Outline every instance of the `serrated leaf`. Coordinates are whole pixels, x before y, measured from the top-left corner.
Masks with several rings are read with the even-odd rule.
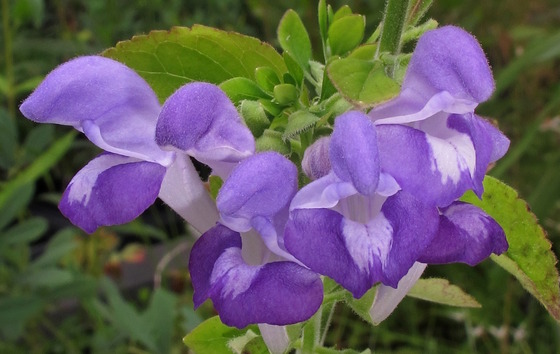
[[[365,29],[365,18],[361,15],[348,15],[337,20],[330,25],[328,32],[328,40],[332,55],[341,55],[353,49],[360,44],[363,38]]]
[[[419,279],[408,293],[407,296],[451,306],[477,308],[482,306],[471,296],[457,286],[450,284],[448,280],[444,279],[430,278],[432,279]]]
[[[467,193],[462,199],[481,208],[495,219],[504,229],[509,245],[508,251],[504,255],[490,257],[494,261],[517,278],[525,289],[539,300],[556,320],[560,322],[560,299],[559,276],[556,266],[557,260],[551,249],[551,244],[544,231],[539,225],[534,214],[530,212],[526,203],[520,199],[516,191],[493,177],[487,176],[484,181],[484,193],[481,201],[471,192]]]
[[[218,316],[215,316],[203,322],[183,338],[184,344],[197,353],[201,354],[205,353],[222,354],[232,354],[232,351],[228,345],[229,342],[235,338],[243,336],[247,331],[227,326],[221,322]]]
[[[178,88],[184,84],[193,81],[202,81],[218,84],[235,77],[243,77],[254,80],[254,73],[256,68],[266,66],[273,68],[280,77],[286,71],[286,67],[280,55],[269,45],[255,38],[232,32],[227,32],[212,28],[199,25],[195,25],[191,28],[181,27],[175,27],[168,31],[152,31],[148,35],[136,36],[129,40],[118,43],[116,47],[106,50],[103,55],[121,62],[138,72],[152,87],[162,102]]]
[[[236,106],[240,101],[249,99],[250,100],[257,100],[261,98],[265,98],[269,97],[255,82],[249,79],[242,77],[238,77],[227,80],[220,84],[220,87],[227,95],[232,101]]]
[[[301,110],[303,111],[297,111],[291,114],[288,118],[288,123],[283,134],[282,138],[285,140],[292,138],[296,136],[314,126],[315,123],[321,119],[313,114],[307,111]]]
[[[312,49],[309,35],[302,21],[299,16],[295,11],[290,9],[284,15],[280,21],[277,33],[279,43],[284,51],[288,52],[303,69],[307,70],[309,66],[309,62],[312,57]]]
[[[388,100],[397,95],[400,91],[400,87],[397,82],[387,76],[380,61],[369,61],[350,58],[334,60],[328,67],[327,72],[333,84],[342,95],[354,104],[362,108],[367,108]]]

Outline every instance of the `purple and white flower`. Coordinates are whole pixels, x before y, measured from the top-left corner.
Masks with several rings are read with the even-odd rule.
[[[369,114],[377,126],[381,166],[384,171],[392,175],[403,190],[414,194],[425,202],[445,208],[467,190],[472,189],[480,197],[483,191],[482,182],[488,165],[504,155],[509,145],[509,140],[489,122],[473,113],[476,106],[490,97],[494,88],[494,81],[484,53],[475,38],[460,28],[448,26],[425,33],[418,42],[407,70],[400,95],[394,99],[371,110]]]
[[[97,56],[75,58],[53,70],[19,108],[28,119],[36,122],[69,125],[84,133],[89,140],[106,152],[98,156],[75,175],[61,198],[59,208],[74,224],[90,233],[100,226],[126,223],[139,215],[159,196],[197,229],[203,232],[217,221],[217,212],[188,156],[198,157],[223,174],[227,174],[225,166],[254,153],[254,140],[225,94],[216,86],[204,83],[193,83],[183,86],[166,102],[163,111],[154,92],[146,82],[131,69],[113,60]],[[179,153],[162,149],[157,143],[169,143],[169,130],[178,129],[197,132],[188,136],[184,151]],[[178,102],[183,105],[178,122],[169,118]],[[156,123],[158,136],[156,143]]]
[[[212,300],[224,324],[241,328],[253,323],[276,325],[285,325],[307,320],[316,312],[322,302],[323,290],[321,279],[316,273],[294,261],[292,256],[285,251],[283,238],[289,203],[297,190],[297,168],[288,160],[274,151],[257,154],[240,162],[223,185],[217,197],[217,203],[221,221],[197,240],[191,252],[189,265],[194,291],[194,303],[197,308],[208,298]]]
[[[439,220],[437,208],[426,204],[400,188],[393,178],[380,169],[376,129],[369,117],[360,112],[352,111],[337,117],[328,150],[331,169],[329,173],[305,186],[295,196],[290,207],[291,215],[284,238],[285,246],[294,256],[311,269],[332,278],[359,298],[377,282],[396,287],[400,279],[406,274],[435,236]]]

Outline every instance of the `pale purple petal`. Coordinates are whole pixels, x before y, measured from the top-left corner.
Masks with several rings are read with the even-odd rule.
[[[277,152],[268,151],[254,155],[240,162],[230,176],[224,183],[217,197],[217,203],[220,214],[249,220],[256,216],[271,217],[283,209],[287,207],[297,189],[297,169],[292,162]]]
[[[321,137],[305,150],[302,162],[302,168],[305,174],[312,180],[316,180],[328,174],[331,170],[331,166],[329,156],[329,151],[330,137]]]
[[[365,224],[345,218],[338,212],[326,209],[297,209],[292,211],[291,218],[287,225],[284,240],[286,247],[294,256],[311,269],[321,274],[329,276],[351,292],[356,298],[360,297],[377,282],[396,287],[399,281],[406,273],[432,239],[437,228],[438,216],[436,209],[427,207],[406,193],[400,192],[386,200],[377,216]]]
[[[503,230],[498,223],[478,207],[467,203],[457,202],[442,210],[439,229],[436,236],[420,258],[419,261],[426,263],[449,263],[462,262],[471,265],[475,265],[488,257],[493,253],[500,254],[507,250],[508,244]]]
[[[188,156],[184,155],[178,155],[174,162],[168,167],[158,196],[162,200],[200,233],[202,233],[213,227],[219,219],[218,213],[215,202],[210,196],[199,175]]]
[[[288,206],[297,190],[298,183],[297,178],[297,169],[293,163],[278,153],[270,151],[254,155],[240,162],[222,186],[216,200],[222,223],[233,230],[240,232],[245,232],[253,228],[259,232],[269,249],[275,253],[288,259],[293,258],[282,249],[283,242],[282,238],[284,225],[288,215]]]
[[[120,63],[110,59],[97,56],[78,57],[54,69],[20,107],[21,112],[29,119],[41,123],[52,123],[72,126],[81,131],[95,144],[106,151],[167,165],[171,162],[173,155],[160,149],[155,142],[155,127],[160,108],[156,95],[147,83],[131,69]]]
[[[489,163],[502,156],[509,145],[509,140],[488,122],[472,113],[461,115],[449,115],[440,113],[419,123],[419,129],[401,125],[380,125],[376,127],[378,136],[381,164],[382,169],[394,177],[402,189],[414,194],[428,203],[445,207],[458,198],[468,189],[472,189],[480,196],[483,191],[482,182]]]
[[[180,88],[166,100],[163,107],[157,123],[156,134],[156,140],[159,145],[167,149],[183,151],[213,168],[215,173],[225,178],[231,165],[253,154],[255,150],[254,139],[250,131],[244,124],[234,105],[220,88],[212,84],[199,82],[194,82],[185,85]]]
[[[333,172],[343,181],[351,182],[358,192],[364,195],[370,195],[375,192],[378,184],[380,170],[377,146],[377,141],[375,127],[366,115],[357,111],[350,111],[336,118],[329,149],[329,156]]]
[[[211,298],[223,322],[228,325],[242,328],[252,323],[265,323],[275,325],[283,325],[296,323],[309,319],[321,305],[323,293],[322,282],[317,274],[292,262],[278,262],[268,263],[261,266],[251,266],[246,264],[241,255],[241,236],[237,233],[219,224],[203,235],[193,246],[189,262],[189,268],[195,291],[194,300],[195,306],[199,306],[206,298]]]
[[[427,32],[421,37],[413,53],[403,84],[401,94],[396,98],[373,109],[370,114],[377,124],[392,124],[412,122],[422,120],[439,112],[462,114],[473,111],[479,103],[487,100],[493,91],[494,85],[492,74],[484,53],[479,44],[474,37],[462,29],[451,26],[447,26]]]
[[[413,194],[427,203],[433,205],[446,206],[459,197],[467,190],[474,187],[473,180],[476,163],[476,152],[469,135],[447,128],[448,137],[440,138],[427,134],[420,130],[401,125],[382,125],[377,127],[381,165],[382,169],[394,177],[403,190]]]
[[[412,88],[417,92],[429,97],[438,92],[445,91],[449,92],[453,97],[478,102],[486,101],[491,95],[494,89],[494,82],[489,64],[483,51],[476,39],[463,29],[452,26],[446,26],[425,33],[419,40],[412,57],[404,80],[403,87]]]
[[[351,182],[344,182],[332,172],[327,175],[303,187],[294,197],[290,206],[290,210],[316,208],[332,208],[342,199],[343,199],[359,193],[358,192]]]
[[[59,205],[61,212],[74,224],[89,233],[93,232],[99,227],[126,223],[137,217],[153,203],[157,197],[166,169],[160,165],[114,154],[103,154],[94,159],[75,175],[63,195]]]
[[[262,337],[267,347],[271,354],[284,354],[288,348],[291,342],[287,332],[287,326],[279,326],[264,324],[260,323],[258,326]]]
[[[406,275],[400,280],[396,289],[382,284],[378,287],[372,306],[369,311],[370,317],[374,325],[378,325],[388,317],[403,299],[418,280],[427,266],[427,264],[416,262],[410,269]]]

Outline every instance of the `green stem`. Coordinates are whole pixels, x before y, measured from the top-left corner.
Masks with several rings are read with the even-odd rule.
[[[16,112],[16,108],[14,84],[13,56],[12,39],[12,35],[10,19],[10,15],[9,0],[2,0],[2,16],[4,39],[4,48],[5,62],[6,78],[7,88],[6,95],[9,115],[12,120],[15,120]]]
[[[407,16],[407,12],[409,4],[409,0],[387,0],[383,22],[383,26],[381,34],[380,44],[378,48],[378,53],[383,52],[388,52],[394,55],[399,54],[401,47],[401,38],[406,20]]]

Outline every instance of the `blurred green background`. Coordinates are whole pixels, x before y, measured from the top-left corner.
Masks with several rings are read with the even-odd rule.
[[[171,212],[158,203],[131,225],[103,229],[88,237],[68,224],[56,208],[57,201],[72,176],[98,152],[94,146],[64,127],[39,126],[24,119],[16,108],[49,71],[59,64],[78,55],[98,53],[122,40],[157,29],[204,24],[255,36],[276,46],[276,26],[285,9],[294,8],[304,21],[319,52],[315,1],[201,0],[104,1],[98,0],[0,0],[2,17],[0,72],[0,353],[148,353],[187,352],[180,338],[213,312],[209,305],[194,313],[185,262],[189,242],[187,229]],[[470,0],[436,0],[428,15],[441,24],[457,24],[475,35],[485,50],[498,84],[491,100],[478,107],[478,114],[495,119],[512,142],[509,152],[489,173],[518,189],[548,233],[555,254],[560,252],[560,9],[559,0]],[[475,268],[462,265],[430,267],[427,275],[446,277],[477,298],[483,309],[462,310],[406,299],[392,316],[380,326],[373,329],[340,305],[328,343],[339,348],[373,349],[380,353],[560,353],[560,327],[530,295],[507,273],[488,261]],[[383,1],[328,1],[335,8],[348,3],[354,12],[365,14],[370,34],[382,18]],[[148,270],[139,268],[147,259],[153,267]],[[171,268],[166,261],[181,260]]]

